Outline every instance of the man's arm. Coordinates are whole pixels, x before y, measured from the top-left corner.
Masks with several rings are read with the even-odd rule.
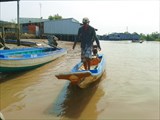
[[[72,49],[74,49],[76,45],[77,41],[77,39],[75,39]]]
[[[72,49],[74,49],[77,43],[77,42],[80,38],[80,30],[79,28],[77,38],[75,39]]]
[[[101,50],[100,43],[95,31],[94,29],[94,38],[96,41],[97,47],[98,45],[99,50]]]

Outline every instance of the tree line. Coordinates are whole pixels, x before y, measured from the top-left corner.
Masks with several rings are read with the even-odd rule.
[[[156,32],[154,32],[150,34],[146,34],[146,35],[142,33],[140,34],[140,38],[141,40],[152,41],[160,41],[160,33]]]
[[[53,16],[51,15],[47,18],[50,20],[58,20],[62,19],[62,16],[58,15],[60,14],[56,14]]]

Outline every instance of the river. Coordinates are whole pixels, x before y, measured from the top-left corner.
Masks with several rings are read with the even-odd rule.
[[[72,50],[73,42],[62,42],[61,40],[59,46],[67,49],[68,53],[64,56],[57,59],[43,66],[33,70],[15,74],[0,74],[0,110],[3,114],[6,120],[56,120],[54,119],[63,120],[67,119],[72,120],[86,120],[90,119],[99,120],[136,120],[156,120],[160,119],[159,112],[160,102],[160,62],[160,42],[153,42],[133,43],[130,41],[101,41],[102,51],[99,52],[104,54],[106,59],[106,69],[101,79],[85,89],[79,89],[70,85],[68,81],[62,80],[58,80],[54,75],[58,73],[68,72],[80,59],[80,50],[78,44],[75,50]]]

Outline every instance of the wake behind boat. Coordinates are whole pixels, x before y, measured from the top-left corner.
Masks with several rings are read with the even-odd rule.
[[[98,54],[98,58],[100,59],[100,62],[98,63],[94,63],[91,59],[91,69],[89,70],[85,70],[82,62],[80,62],[74,66],[72,70],[70,71],[72,72],[66,73],[57,74],[56,76],[58,79],[69,80],[72,84],[77,85],[81,88],[85,88],[91,83],[99,79],[102,75],[105,69],[105,62],[106,62],[103,54],[99,55]]]
[[[10,72],[23,71],[32,69],[40,66],[52,61],[53,60],[67,53],[67,50],[63,48],[40,47],[35,48],[31,47],[33,48],[24,48],[14,49],[4,50],[0,50],[0,72]]]

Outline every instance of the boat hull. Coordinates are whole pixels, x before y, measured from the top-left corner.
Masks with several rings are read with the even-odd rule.
[[[96,81],[101,77],[105,70],[105,60],[103,55],[99,56],[101,57],[101,61],[96,68],[97,69],[89,70],[79,70],[80,66],[82,66],[82,63],[81,62],[79,63],[75,66],[74,67],[71,71],[71,72],[68,73],[58,74],[55,76],[59,79],[68,80],[72,83],[71,84],[77,85],[81,88],[85,88],[92,83]]]
[[[15,50],[15,53],[13,49],[11,52],[11,54],[9,50],[8,51],[8,55],[5,51],[5,55],[2,50],[1,52],[0,50],[0,56],[1,54],[0,61],[0,72],[13,72],[29,70],[35,68],[36,68],[50,62],[63,55],[67,53],[67,51],[66,50],[61,48],[61,49],[56,50],[52,51],[40,52],[36,53],[37,51],[35,53],[35,48],[31,53],[31,51],[28,53],[24,53],[24,54],[22,53],[26,50],[27,51],[28,49],[23,49],[21,54],[19,54],[17,53],[21,51]],[[12,54],[13,52],[13,56]]]

